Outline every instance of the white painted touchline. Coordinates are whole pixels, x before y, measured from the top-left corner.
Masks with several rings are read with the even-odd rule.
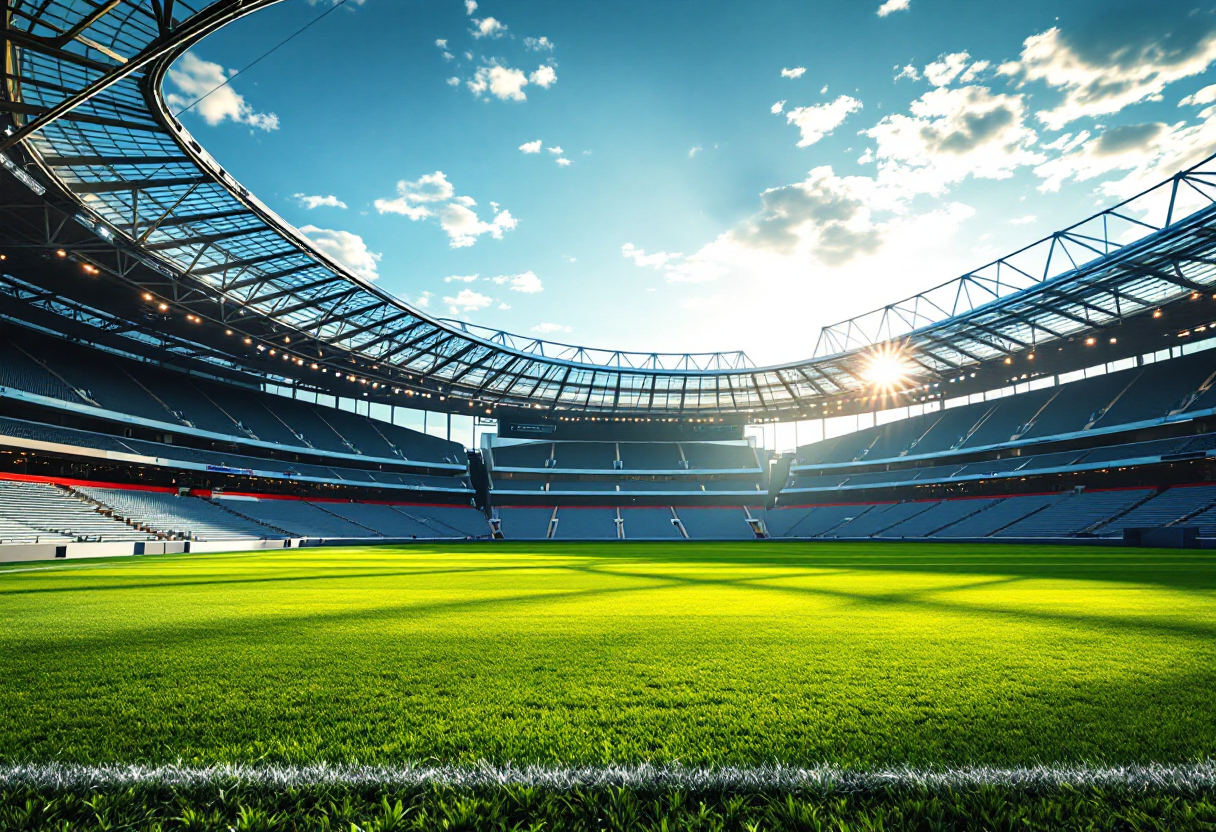
[[[652,789],[675,788],[698,791],[767,791],[812,790],[822,792],[862,792],[888,788],[907,788],[940,791],[978,786],[999,786],[1030,790],[1036,789],[1101,787],[1142,791],[1210,791],[1216,787],[1216,762],[1117,766],[1068,765],[1019,767],[911,768],[852,770],[831,766],[804,768],[780,765],[703,767],[647,764],[570,767],[535,765],[411,765],[389,766],[313,764],[309,765],[227,764],[208,766],[167,765],[157,766],[112,764],[102,765],[42,764],[0,766],[0,786],[44,788],[125,788],[142,785],[197,787],[240,783],[280,788],[328,785],[404,787],[432,785],[454,787],[531,786],[555,789],[618,787]]]

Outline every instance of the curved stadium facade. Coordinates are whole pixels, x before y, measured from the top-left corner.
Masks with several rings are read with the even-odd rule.
[[[325,256],[226,172],[169,111],[160,88],[169,66],[200,39],[271,0],[193,5],[178,0],[87,2],[7,0],[2,45],[7,75],[0,107],[0,274],[0,541],[73,552],[102,545],[129,551],[284,544],[299,539],[478,537],[688,539],[780,537],[1109,540],[1129,529],[1193,529],[1216,536],[1216,486],[1211,486],[1216,370],[1207,336],[1216,323],[1216,168],[1211,158],[1136,197],[927,292],[823,329],[808,359],[757,367],[742,352],[668,355],[557,344],[437,319],[409,306]],[[744,440],[744,425],[810,420],[895,410],[905,418],[799,448],[797,455],[775,458]],[[476,450],[371,416],[372,404],[496,420],[499,433]],[[904,371],[888,385],[873,384],[874,361],[895,354]],[[324,405],[325,399],[366,401],[365,413]]]

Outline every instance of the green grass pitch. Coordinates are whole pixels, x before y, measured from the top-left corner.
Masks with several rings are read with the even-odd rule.
[[[487,544],[315,549],[14,566],[0,571],[0,762],[399,762],[588,764],[631,763],[840,765],[853,768],[1203,761],[1216,757],[1216,560],[1208,553],[1104,548],[751,542],[736,544]]]

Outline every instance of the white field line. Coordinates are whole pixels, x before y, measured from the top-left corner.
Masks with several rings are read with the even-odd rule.
[[[980,786],[997,786],[1029,791],[1095,787],[1145,792],[1210,792],[1216,789],[1216,761],[1190,764],[1134,766],[1090,766],[1086,765],[920,769],[908,768],[856,771],[833,767],[801,768],[776,765],[706,768],[676,765],[636,765],[569,767],[493,765],[449,766],[420,765],[376,766],[315,764],[302,766],[248,765],[184,766],[32,764],[0,766],[0,787],[30,787],[41,789],[127,788],[140,785],[194,787],[243,785],[282,788],[333,785],[365,787],[408,787],[437,786],[463,788],[519,785],[556,789],[623,787],[652,790],[677,789],[696,791],[771,791],[864,792],[887,788],[941,791]]]
[[[126,563],[95,563],[93,564],[76,564],[68,565],[64,564],[38,567],[0,568],[0,577],[9,574],[46,571],[63,571],[85,569],[94,569],[109,568],[126,565]]]

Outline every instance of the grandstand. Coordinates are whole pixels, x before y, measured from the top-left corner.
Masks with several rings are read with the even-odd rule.
[[[758,539],[1113,540],[1145,528],[1191,528],[1216,541],[1216,496],[1211,455],[1216,449],[1216,307],[1216,209],[1205,185],[1216,167],[1210,159],[1135,197],[972,272],[905,300],[823,329],[811,358],[758,368],[741,352],[667,355],[557,344],[435,318],[349,273],[249,194],[170,114],[160,86],[172,61],[205,34],[271,1],[218,0],[158,21],[133,0],[117,0],[101,14],[82,0],[11,3],[12,78],[0,101],[0,302],[0,543],[24,546],[155,546],[163,544],[296,545],[296,541],[458,538],[659,540]],[[757,445],[748,427],[792,422],[819,428],[852,417],[856,428],[778,455]],[[486,423],[477,448],[451,438],[452,415]],[[880,355],[896,355],[903,370],[880,385],[867,372]],[[447,435],[401,423],[399,412],[447,419]],[[39,27],[74,32],[63,44],[47,45]]]

